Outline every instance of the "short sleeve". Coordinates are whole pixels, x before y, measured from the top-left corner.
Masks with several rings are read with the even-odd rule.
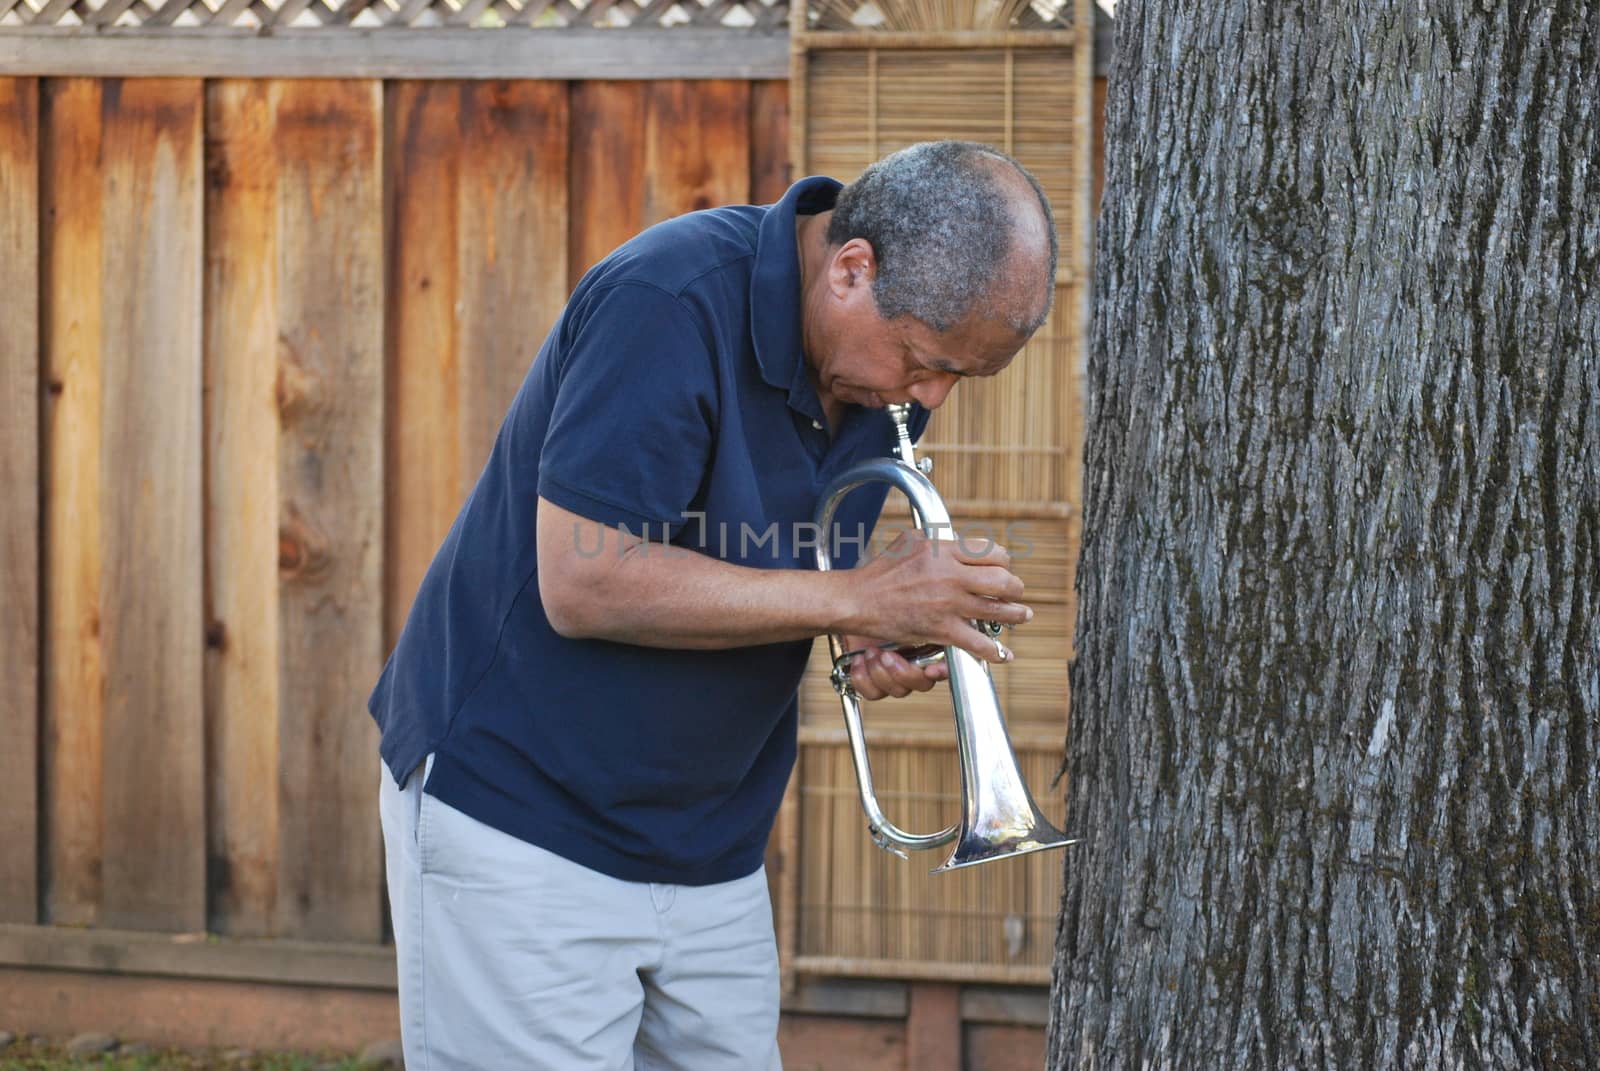
[[[605,524],[659,532],[664,524],[673,536],[680,530],[709,470],[715,426],[717,393],[714,356],[688,308],[666,291],[643,283],[619,283],[587,297],[578,322],[561,353],[558,384],[539,468],[539,495],[563,509]]]

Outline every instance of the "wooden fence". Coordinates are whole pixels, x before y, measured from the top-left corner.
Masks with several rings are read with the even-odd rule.
[[[109,958],[138,973],[363,985],[390,985],[375,799],[375,738],[363,703],[431,556],[481,466],[504,410],[568,292],[588,266],[648,223],[713,203],[775,199],[789,182],[788,83],[774,80],[289,80],[257,78],[0,77],[0,555],[0,732],[0,924],[0,963],[91,969]],[[843,754],[836,702],[815,673],[803,693],[802,758],[770,857],[786,964],[813,974],[1035,983],[1047,978],[1060,869],[1056,854],[933,880],[868,845]],[[1020,370],[951,401],[929,437],[941,487],[958,516],[1025,521],[1033,551],[1020,566],[1041,617],[1014,638],[1023,660],[997,675],[1029,781],[1056,822],[1062,807],[1049,782],[1059,754],[1072,632],[1080,398],[1083,213],[1052,189],[1064,218],[1061,299]],[[903,825],[932,828],[955,807],[947,701],[931,696],[873,712],[884,796]],[[229,937],[305,938],[307,945],[171,946],[135,933],[204,931]],[[843,179],[901,136],[874,103],[869,152],[822,163]],[[1083,152],[1076,99],[1071,114],[1043,113],[1033,136]],[[1082,156],[1056,169],[1068,186],[1086,181]],[[1028,62],[1005,61],[1007,77],[1030,78]],[[1026,118],[1007,90],[1001,114]]]
[[[650,222],[714,203],[775,199],[786,185],[787,91],[783,81],[314,81],[0,77],[0,520],[0,840],[0,921],[374,943],[384,936],[374,733],[363,704],[422,573],[483,460],[504,409],[572,285],[589,264]]]

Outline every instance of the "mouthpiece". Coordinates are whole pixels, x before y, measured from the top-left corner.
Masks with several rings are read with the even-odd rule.
[[[895,450],[902,461],[913,468],[919,468],[914,452],[914,448],[909,436],[908,424],[911,412],[910,403],[891,403],[886,408],[895,425],[897,439]]]

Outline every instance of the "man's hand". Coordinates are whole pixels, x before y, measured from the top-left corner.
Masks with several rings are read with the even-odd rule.
[[[943,660],[924,666],[916,665],[908,656],[918,652],[887,651],[880,648],[881,640],[858,636],[840,637],[847,651],[863,651],[850,662],[851,685],[862,700],[877,700],[891,696],[901,699],[915,692],[927,692],[939,682],[948,679],[948,668]]]
[[[1010,570],[1010,554],[997,543],[932,539],[918,531],[902,532],[887,549],[849,571],[854,605],[841,634],[857,636],[888,636],[902,646],[928,644],[956,646],[987,662],[1008,661],[1012,655],[1006,647],[971,623],[976,620],[1015,625],[1031,620],[1034,611],[1020,601],[1024,583]],[[895,689],[926,690],[915,686],[915,675],[926,676],[926,671],[891,652],[878,652],[862,674],[887,696],[909,694]],[[856,683],[863,697],[869,693]]]

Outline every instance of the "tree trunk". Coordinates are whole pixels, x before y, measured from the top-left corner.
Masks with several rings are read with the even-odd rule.
[[[1452,2],[1325,4],[1122,0],[1108,105],[1106,187],[1100,217],[1070,769],[1070,827],[1088,842],[1068,850],[1048,1052],[1051,1068],[1600,1068],[1600,338],[1600,6],[1589,0],[1501,5]]]

